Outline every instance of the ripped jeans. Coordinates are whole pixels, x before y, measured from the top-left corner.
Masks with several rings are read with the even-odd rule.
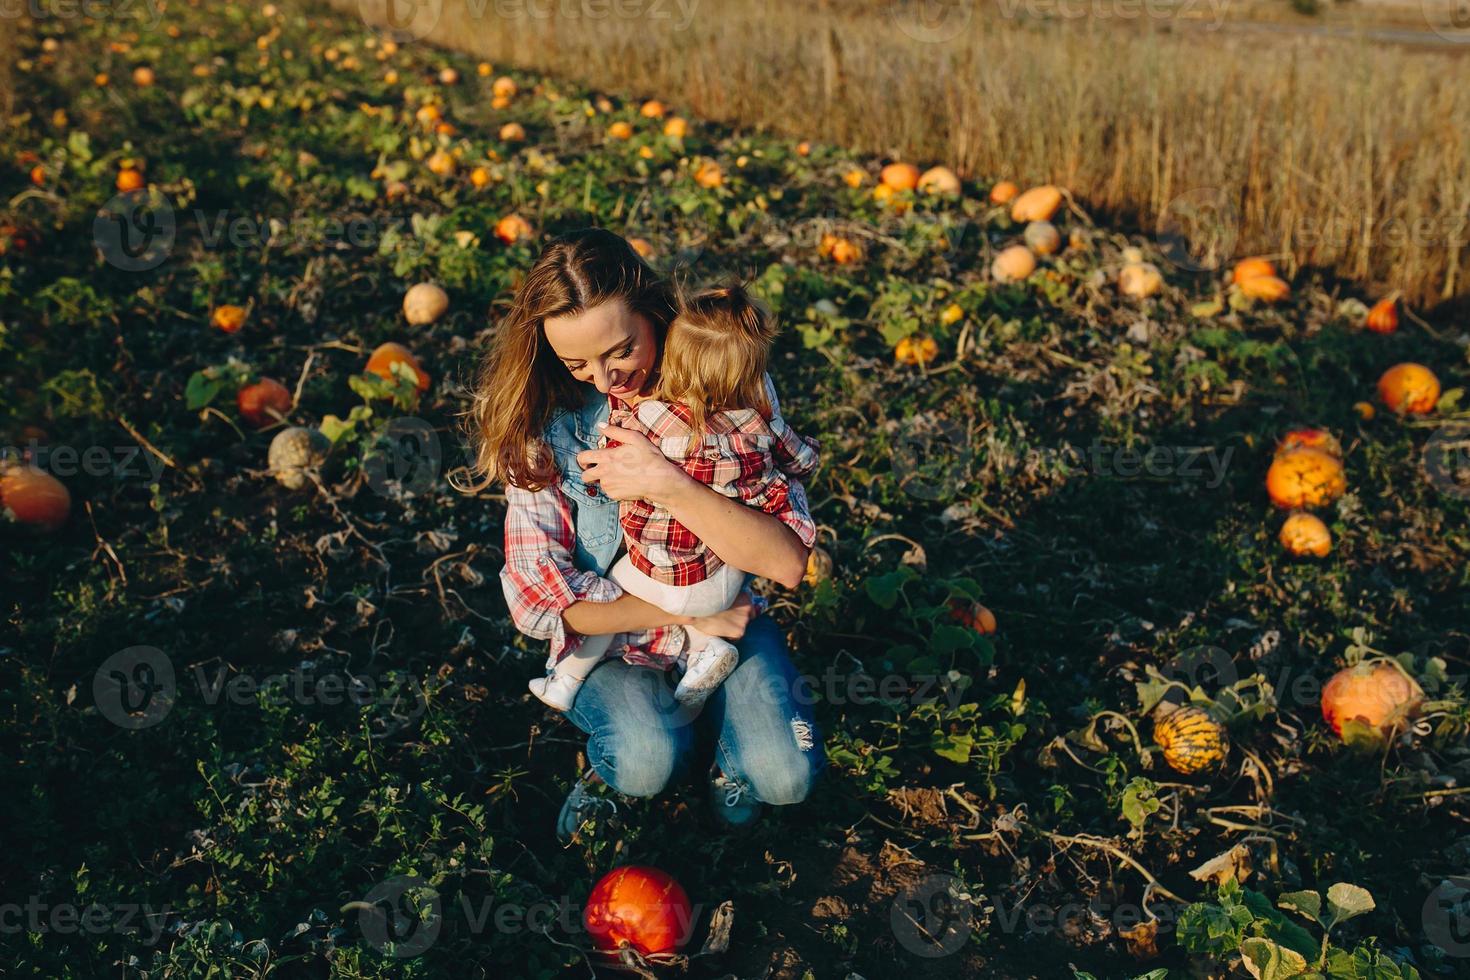
[[[669,673],[611,658],[602,662],[589,674],[567,717],[588,736],[587,756],[592,767],[612,788],[627,796],[656,796],[673,783],[702,771],[711,758],[735,785],[737,793],[771,805],[789,805],[804,801],[826,763],[825,750],[813,719],[811,685],[800,684],[778,626],[764,614],[751,622],[737,644],[741,660],[735,670],[703,705],[685,706],[675,701]]]

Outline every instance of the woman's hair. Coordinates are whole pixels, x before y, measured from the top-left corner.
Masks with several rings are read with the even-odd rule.
[[[515,293],[510,311],[499,326],[478,372],[467,428],[475,456],[469,471],[481,478],[467,490],[479,490],[496,481],[535,491],[557,480],[556,464],[541,442],[542,433],[556,408],[579,409],[585,400],[585,385],[576,381],[545,340],[544,321],[548,318],[574,315],[619,298],[634,312],[648,317],[659,346],[675,310],[673,291],[621,236],[603,229],[588,229],[567,234],[548,243]]]
[[[694,440],[702,441],[709,413],[742,408],[755,409],[768,419],[772,413],[764,383],[770,346],[776,335],[775,323],[768,310],[738,284],[705,290],[681,299],[679,312],[668,328],[655,395],[661,400],[682,403],[689,410]]]

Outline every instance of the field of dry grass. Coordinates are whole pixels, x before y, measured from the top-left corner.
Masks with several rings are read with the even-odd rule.
[[[1088,18],[1038,20],[1062,0],[1000,0],[988,7],[915,5],[911,17],[900,5],[779,3],[774,0],[729,0],[717,6],[690,0],[633,0],[620,4],[488,0],[420,5],[422,19],[401,25],[426,38],[504,64],[551,71],[610,90],[663,97],[686,113],[829,141],[919,161],[945,161],[971,177],[1062,182],[1090,212],[1156,228],[1159,218],[1203,204],[1236,209],[1239,234],[1224,252],[1270,252],[1405,295],[1426,306],[1456,294],[1464,281],[1470,204],[1470,89],[1459,83],[1466,65],[1449,45],[1445,54],[1359,41],[1192,30],[1170,34],[1142,3],[1086,4]],[[1216,7],[1201,1],[1169,15],[1211,18]],[[373,16],[375,0],[338,0],[341,7]]]

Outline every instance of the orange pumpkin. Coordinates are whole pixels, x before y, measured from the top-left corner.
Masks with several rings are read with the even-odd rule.
[[[803,140],[796,145],[795,152],[800,156],[805,157],[810,155],[811,149],[811,144],[807,141]]]
[[[226,304],[215,308],[211,315],[211,324],[216,328],[227,334],[232,334],[240,330],[246,319],[246,310],[242,307],[236,305]]]
[[[65,524],[69,516],[71,501],[69,492],[61,482],[49,474],[32,466],[11,464],[0,468],[0,518],[43,531],[55,531]]]
[[[651,259],[655,257],[656,251],[653,245],[645,239],[640,237],[632,237],[628,239],[629,245],[637,252],[639,256],[645,259]]]
[[[1393,333],[1398,327],[1399,323],[1397,305],[1397,293],[1379,300],[1368,312],[1365,323],[1366,328],[1374,333],[1385,334]]]
[[[458,84],[460,77],[458,72],[454,68],[446,67],[439,72],[438,79],[441,85],[448,86],[452,86]]]
[[[666,113],[666,109],[663,103],[655,99],[646,101],[640,108],[640,115],[646,118],[660,119],[664,117]]]
[[[1389,409],[1399,414],[1426,414],[1434,410],[1441,393],[1440,383],[1432,371],[1421,364],[1406,362],[1391,367],[1380,378],[1377,385],[1379,397]]]
[[[1253,276],[1239,283],[1238,287],[1243,294],[1252,299],[1271,304],[1289,297],[1290,293],[1290,286],[1282,279],[1272,276]]]
[[[1005,205],[1015,199],[1019,192],[1018,186],[1010,181],[1004,180],[993,185],[989,195],[990,203],[997,205]]]
[[[1278,455],[1273,461],[1266,476],[1266,486],[1269,497],[1275,505],[1284,509],[1294,509],[1322,506],[1330,503],[1346,491],[1346,476],[1341,461],[1329,453],[1319,449],[1301,448]]]
[[[831,578],[834,568],[834,562],[829,552],[817,545],[810,551],[802,581],[807,585],[815,586],[824,580]]]
[[[844,237],[828,233],[823,235],[819,245],[819,255],[830,260],[839,265],[856,263],[862,259],[862,249],[858,244]]]
[[[529,223],[523,218],[516,214],[511,214],[500,218],[495,227],[495,236],[505,244],[510,245],[521,239],[529,237],[533,232]]]
[[[694,913],[687,895],[677,881],[659,869],[643,866],[625,866],[614,870],[599,880],[589,894],[583,914],[584,925],[595,946],[603,952],[616,953],[626,946],[645,956],[674,953],[690,939],[694,924]]]
[[[481,77],[487,77],[492,73],[493,69],[492,65],[487,62],[482,62],[477,64],[477,74]]]
[[[687,136],[688,130],[688,123],[684,118],[675,116],[666,120],[663,128],[663,132],[666,137],[673,139],[681,139]]]
[[[523,126],[517,122],[510,122],[503,125],[499,131],[499,139],[503,142],[520,142],[526,140],[526,132]]]
[[[1273,264],[1268,259],[1257,257],[1241,259],[1234,267],[1232,274],[1232,282],[1238,285],[1252,278],[1265,277],[1276,277],[1277,273]]]
[[[237,404],[241,417],[254,428],[262,428],[281,420],[292,407],[291,393],[282,383],[270,378],[262,378],[258,381],[241,387],[237,395]]]
[[[709,189],[720,187],[723,183],[723,171],[715,161],[709,159],[705,159],[700,162],[693,175],[695,182],[704,188]]]
[[[1415,712],[1422,701],[1423,693],[1419,685],[1396,664],[1385,660],[1363,662],[1340,671],[1329,680],[1322,692],[1321,705],[1324,719],[1337,735],[1346,740],[1345,727],[1350,721],[1366,726],[1381,737],[1406,722]]]
[[[36,165],[31,170],[29,174],[29,178],[32,184],[38,187],[43,187],[46,182],[46,173],[45,168],[41,165]]]
[[[387,380],[393,380],[396,376],[392,369],[393,365],[401,363],[407,365],[415,376],[417,390],[426,391],[430,383],[430,376],[424,371],[416,357],[404,346],[395,342],[389,342],[381,345],[372,352],[365,368],[366,372],[374,374]]]
[[[1341,460],[1342,452],[1340,443],[1330,431],[1321,428],[1309,427],[1290,430],[1278,442],[1274,453],[1278,456],[1300,448],[1309,448],[1324,451]]]
[[[962,184],[956,174],[948,168],[943,166],[935,166],[926,171],[918,178],[917,187],[922,193],[946,196],[959,196],[962,191]]]
[[[1053,255],[1058,251],[1061,245],[1060,233],[1050,221],[1034,221],[1027,224],[1023,233],[1023,241],[1035,254],[1045,256]]]
[[[426,162],[428,169],[433,173],[440,176],[447,176],[454,172],[456,165],[456,161],[453,155],[444,150],[438,150],[429,156]]]
[[[132,73],[132,80],[135,85],[139,87],[150,87],[154,85],[156,81],[156,77],[154,72],[151,68],[144,66],[138,66]]]
[[[631,124],[626,121],[620,120],[612,123],[607,130],[607,136],[612,139],[627,140],[631,138],[633,134]]]
[[[1061,205],[1063,198],[1060,189],[1053,185],[1043,185],[1027,190],[1014,200],[1011,207],[1011,217],[1013,221],[1024,224],[1035,221],[1050,221]]]
[[[861,169],[853,168],[845,172],[843,176],[843,181],[848,187],[856,189],[862,185],[866,178],[866,174]]]
[[[1024,245],[1013,245],[1000,252],[993,261],[991,269],[992,275],[999,282],[1012,282],[1022,280],[1030,276],[1037,266],[1033,253]]]
[[[433,127],[441,118],[441,110],[436,104],[430,103],[421,106],[415,113],[415,117],[418,122],[426,127]]]
[[[992,611],[983,605],[975,602],[954,599],[949,602],[949,614],[952,619],[983,635],[994,634],[998,627],[997,621]]]
[[[117,175],[115,183],[116,189],[121,193],[129,193],[142,189],[145,185],[145,181],[141,172],[134,168],[128,167],[120,170]]]
[[[1330,553],[1332,542],[1330,531],[1322,520],[1314,515],[1304,512],[1294,512],[1285,521],[1279,533],[1279,540],[1284,549],[1292,555],[1324,557]]]
[[[1155,265],[1144,262],[1131,262],[1120,270],[1118,285],[1119,290],[1122,294],[1131,298],[1140,299],[1152,297],[1162,290],[1164,283],[1162,275]]]
[[[915,335],[900,339],[895,347],[895,358],[900,364],[917,365],[927,364],[936,358],[939,352],[938,344],[933,338],[923,335]]]
[[[913,190],[917,187],[920,177],[920,173],[917,167],[909,163],[895,162],[884,166],[880,172],[881,183],[895,191]]]
[[[495,80],[492,86],[492,95],[497,98],[507,100],[517,95],[518,87],[515,81],[508,76],[501,76]]]
[[[491,181],[491,175],[487,168],[481,166],[473,169],[469,176],[470,181],[473,186],[477,188],[482,188],[488,185]]]

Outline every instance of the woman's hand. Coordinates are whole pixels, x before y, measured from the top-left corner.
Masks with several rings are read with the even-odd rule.
[[[709,616],[695,618],[688,624],[696,629],[709,635],[721,637],[732,641],[742,638],[749,622],[756,618],[757,612],[752,603],[749,593],[742,591],[732,605],[724,611]]]
[[[692,480],[681,468],[669,461],[649,438],[635,430],[604,424],[599,429],[611,442],[606,448],[582,451],[577,457],[584,482],[597,484],[605,495],[614,500],[644,499],[656,504],[663,504],[676,495],[683,486]]]

